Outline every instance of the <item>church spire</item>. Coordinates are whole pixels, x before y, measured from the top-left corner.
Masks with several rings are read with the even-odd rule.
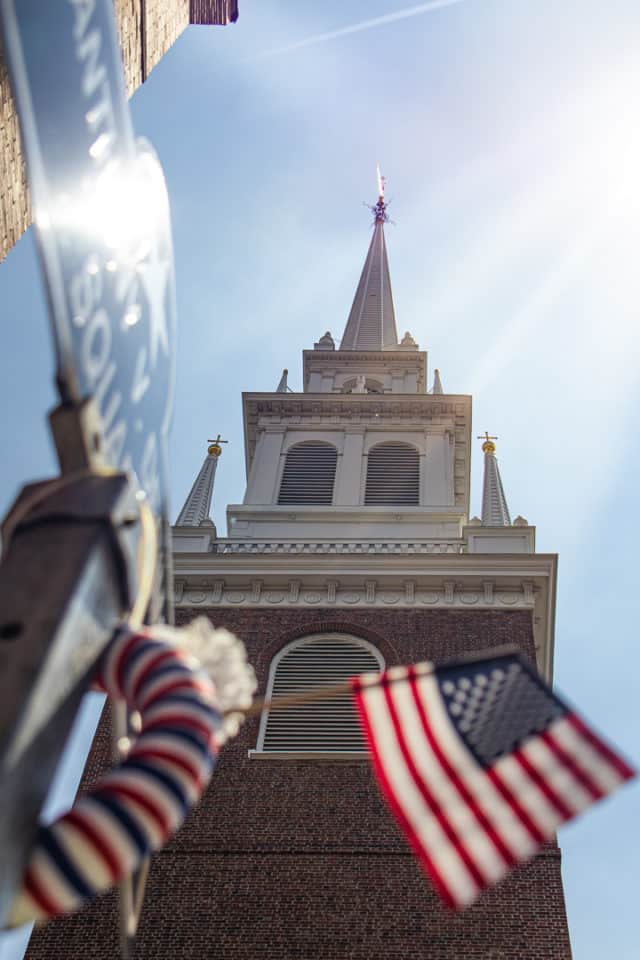
[[[220,444],[228,442],[218,436],[215,441],[209,441],[209,445],[207,455],[176,522],[176,526],[196,526],[213,524],[209,515],[211,506],[214,482],[218,459],[222,452]]]
[[[284,368],[282,372],[282,375],[278,384],[276,388],[276,393],[285,393],[289,392],[290,388],[288,386],[288,369]]]
[[[434,380],[432,390],[432,394],[437,395],[444,394],[444,391],[440,375],[439,369],[437,367],[434,372]]]
[[[374,216],[373,234],[340,347],[341,350],[354,350],[377,351],[397,348],[398,341],[387,254],[384,233],[384,224],[389,221],[385,199],[385,180],[378,169],[378,201],[371,209]]]
[[[496,447],[494,441],[498,437],[490,437],[487,431],[485,435],[477,438],[483,440],[482,449],[485,455],[482,509],[482,526],[511,526],[511,521],[509,511],[500,475],[497,459],[495,455]]]

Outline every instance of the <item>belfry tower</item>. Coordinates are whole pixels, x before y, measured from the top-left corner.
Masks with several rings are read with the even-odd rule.
[[[382,182],[369,247],[341,343],[325,332],[303,356],[303,392],[290,391],[285,372],[275,392],[243,394],[247,485],[243,502],[227,507],[228,537],[218,537],[208,513],[218,452],[209,454],[174,529],[175,599],[179,623],[202,613],[244,639],[264,695],[307,689],[385,666],[444,658],[515,642],[549,680],[552,670],[557,557],[535,553],[535,529],[519,516],[512,524],[491,436],[484,437],[485,477],[481,518],[470,518],[471,397],[446,393],[437,369],[428,392],[427,357],[409,333],[398,338],[384,231],[387,214]],[[249,725],[225,749],[207,793],[177,838],[153,860],[135,953],[136,960],[231,958],[238,960],[382,960],[570,960],[558,848],[552,843],[461,915],[448,912],[432,893],[378,794],[349,700],[332,700],[265,716]],[[29,956],[103,958],[116,956],[117,928],[111,902],[40,932]]]

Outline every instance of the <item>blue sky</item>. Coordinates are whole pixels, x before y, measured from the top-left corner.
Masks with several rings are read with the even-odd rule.
[[[242,501],[244,478],[240,391],[273,389],[286,365],[293,389],[301,387],[301,352],[327,329],[341,336],[369,240],[369,217],[361,202],[375,200],[375,162],[386,173],[394,225],[386,231],[399,332],[410,330],[442,375],[445,391],[473,394],[475,431],[499,434],[498,455],[512,515],[522,514],[537,527],[537,549],[560,553],[555,682],[593,722],[637,762],[638,719],[634,706],[640,661],[635,635],[638,525],[635,506],[640,450],[637,433],[640,276],[640,11],[633,0],[462,0],[427,11],[400,0],[240,1],[241,19],[230,29],[189,28],[131,101],[136,130],[153,141],[165,169],[172,204],[179,322],[178,373],[169,480],[175,517],[215,431],[230,439],[219,466],[213,513],[223,532],[225,504]],[[54,404],[52,351],[34,241],[30,231],[0,267],[0,295],[5,317],[0,369],[4,450],[0,506],[7,507],[20,484],[55,470],[44,414]],[[575,958],[637,958],[638,787],[632,785],[560,833],[568,910]],[[474,454],[472,512],[480,512],[481,454]]]

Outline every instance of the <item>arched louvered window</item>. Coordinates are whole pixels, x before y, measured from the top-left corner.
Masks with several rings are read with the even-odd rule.
[[[337,450],[333,445],[323,442],[304,442],[291,446],[287,453],[278,498],[278,504],[331,504],[333,500],[333,491],[337,460]]]
[[[418,450],[410,444],[399,442],[385,442],[372,447],[368,455],[365,495],[365,504],[412,505],[417,505],[420,501],[420,471]]]
[[[350,691],[339,696],[289,708],[281,711],[272,710],[263,714],[258,741],[258,752],[283,753],[337,754],[367,751],[364,742]],[[278,654],[272,663],[267,692],[267,698],[284,696],[334,685],[365,672],[378,672],[384,669],[384,661],[378,650],[366,641],[345,635],[328,634],[308,637],[292,642]]]

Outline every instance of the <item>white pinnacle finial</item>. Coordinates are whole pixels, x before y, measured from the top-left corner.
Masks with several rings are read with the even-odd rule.
[[[378,195],[379,199],[384,201],[384,197],[385,189],[386,179],[381,173],[379,164],[377,164],[377,175]]]
[[[432,394],[443,394],[444,392],[439,370],[437,367],[434,372],[434,379],[432,391]]]
[[[176,526],[188,526],[213,525],[209,515],[211,506],[214,482],[218,460],[222,452],[221,443],[227,443],[218,435],[215,441],[209,441],[207,455],[176,522]]]
[[[478,438],[483,440],[482,449],[485,455],[482,509],[482,526],[511,526],[510,516],[495,454],[496,447],[494,442],[497,438],[486,433]]]

